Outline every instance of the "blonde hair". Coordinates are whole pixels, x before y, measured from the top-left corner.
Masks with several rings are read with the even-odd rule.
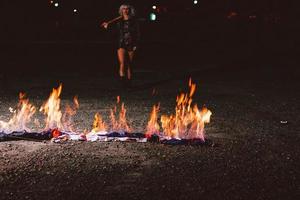
[[[122,12],[123,8],[129,8],[130,11],[129,14],[130,17],[134,17],[135,15],[135,11],[134,7],[128,4],[122,4],[119,9],[119,13],[122,17]]]

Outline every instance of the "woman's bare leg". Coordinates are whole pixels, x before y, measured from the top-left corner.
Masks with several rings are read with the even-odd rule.
[[[120,77],[124,77],[125,75],[125,70],[124,72],[125,67],[126,51],[125,49],[121,48],[119,48],[117,52],[118,53],[119,67],[119,75]]]
[[[129,51],[128,54],[129,59],[127,67],[127,78],[130,80],[132,76],[132,70],[131,69],[133,61],[134,55],[134,51]]]

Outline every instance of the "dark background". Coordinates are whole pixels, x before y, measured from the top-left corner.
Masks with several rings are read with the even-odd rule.
[[[169,146],[148,143],[94,142],[69,142],[61,144],[44,143],[29,141],[16,141],[0,142],[0,199],[100,199],[167,199],[299,199],[300,116],[299,91],[300,86],[298,54],[299,28],[298,4],[285,0],[198,0],[198,5],[193,6],[193,0],[130,1],[137,9],[137,16],[141,25],[142,39],[137,54],[133,77],[132,87],[126,88],[117,79],[117,67],[116,51],[111,33],[100,28],[101,23],[117,16],[118,8],[123,1],[105,0],[60,0],[60,5],[57,9],[47,0],[0,0],[0,120],[8,121],[13,114],[7,109],[17,104],[19,91],[26,92],[33,105],[40,106],[48,96],[51,89],[63,82],[63,93],[61,97],[61,111],[77,94],[80,102],[80,107],[74,118],[74,127],[82,131],[91,129],[94,113],[99,112],[108,123],[110,110],[115,106],[116,96],[120,96],[126,107],[128,120],[135,130],[144,132],[152,106],[160,102],[160,115],[175,113],[176,95],[186,90],[189,75],[198,86],[192,101],[200,107],[204,105],[213,112],[211,122],[205,128],[208,138],[215,143],[215,147]],[[149,15],[154,4],[158,6],[157,21],[149,21]],[[43,123],[44,115],[35,113],[38,120]],[[75,7],[79,13],[72,12]]]
[[[298,38],[299,28],[296,15],[297,5],[291,1],[269,0],[249,0],[245,1],[231,0],[226,1],[212,0],[198,0],[198,4],[194,5],[192,0],[173,1],[169,0],[153,1],[155,0],[145,1],[132,0],[127,2],[135,6],[141,26],[142,38],[137,57],[136,69],[164,70],[168,72],[175,71],[183,71],[188,67],[203,69],[211,65],[227,69],[260,68],[268,65],[272,68],[291,67],[296,70],[296,59],[297,55],[296,46]],[[114,40],[110,33],[100,28],[101,22],[116,17],[118,8],[125,1],[105,0],[54,0],[52,4],[47,0],[20,1],[16,0],[1,0],[0,5],[0,43],[1,65],[3,77],[15,76],[19,74],[43,74],[47,72],[55,72],[52,74],[84,73],[94,75],[106,73],[114,74],[117,69],[116,53],[113,44]],[[157,13],[157,21],[150,21],[149,16],[151,12]],[[58,9],[54,6],[56,2],[60,3]],[[156,10],[151,9],[153,5],[158,6]],[[73,13],[73,9],[78,9],[77,13]]]

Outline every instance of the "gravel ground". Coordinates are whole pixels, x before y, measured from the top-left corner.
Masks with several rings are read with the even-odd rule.
[[[213,70],[205,75],[201,74],[195,78],[198,88],[194,100],[199,105],[205,104],[213,113],[211,122],[206,129],[207,136],[217,144],[215,147],[169,146],[147,143],[132,143],[68,142],[64,144],[55,144],[48,142],[20,141],[0,142],[0,199],[300,199],[299,132],[299,97],[294,94],[300,84],[297,80],[281,81],[260,80],[232,79],[221,73],[212,80]],[[107,114],[114,103],[116,96],[120,95],[127,108],[128,118],[135,131],[143,131],[153,104],[161,102],[161,113],[173,112],[177,93],[186,88],[187,79],[171,78],[163,74],[155,76],[139,72],[134,83],[135,88],[128,90],[121,89],[113,79],[104,77],[95,77],[82,79],[82,77],[64,77],[62,80],[64,84],[62,99],[64,104],[71,100],[74,95],[79,94],[80,108],[74,120],[78,130],[90,129],[94,113],[99,112],[107,119]],[[0,103],[1,119],[7,119],[9,107],[17,104],[17,91],[22,90],[28,92],[28,96],[34,104],[39,106],[48,96],[54,84],[45,78],[38,78],[30,81],[24,77],[10,84],[9,89],[1,91]],[[153,87],[157,93],[152,95]],[[279,121],[288,121],[284,125]]]

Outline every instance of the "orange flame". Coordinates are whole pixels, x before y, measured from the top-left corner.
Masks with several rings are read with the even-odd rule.
[[[76,95],[73,100],[73,107],[67,104],[65,109],[65,113],[63,114],[62,123],[63,121],[64,130],[70,131],[74,131],[73,115],[74,116],[76,114],[79,107],[79,103],[78,98]]]
[[[149,121],[148,121],[146,133],[146,137],[151,137],[151,135],[155,134],[159,134],[160,130],[160,127],[158,123],[157,124],[158,119],[159,105],[154,105],[152,109],[152,110]]]
[[[95,116],[93,124],[93,127],[92,132],[95,133],[101,131],[106,131],[107,127],[105,123],[102,119],[101,115],[98,113],[96,113]]]
[[[60,96],[62,89],[62,85],[61,83],[57,89],[53,88],[52,92],[49,97],[49,98],[45,104],[40,108],[40,112],[43,112],[46,116],[46,120],[45,118],[46,125],[45,129],[56,129],[54,128],[62,129],[63,127],[63,125],[61,121],[62,117],[62,113],[60,109]]]
[[[47,101],[41,106],[40,111],[41,112],[43,112],[46,117],[45,121],[46,125],[45,126],[45,130],[53,129],[57,129],[67,131],[72,131],[74,130],[74,126],[72,118],[76,113],[78,111],[76,111],[79,107],[78,97],[76,96],[74,97],[73,102],[73,106],[66,105],[65,111],[63,115],[60,106],[61,101],[60,97],[62,90],[62,84],[60,84],[58,88],[54,88]]]
[[[196,84],[192,83],[191,78],[189,81],[190,92],[186,94],[183,93],[178,96],[176,101],[177,103],[175,110],[175,115],[169,115],[171,116],[163,115],[161,116],[161,120],[162,126],[165,136],[172,138],[183,138],[188,139],[195,138],[199,138],[203,140],[205,139],[204,132],[204,127],[205,123],[209,123],[211,114],[213,114],[206,107],[201,110],[198,109],[197,105],[195,105],[191,109],[192,99],[196,89]]]
[[[131,129],[127,122],[126,115],[126,110],[125,106],[123,102],[121,104],[121,108],[120,105],[120,96],[118,96],[117,99],[117,104],[112,110],[111,108],[110,116],[112,128],[113,131],[125,131],[130,132],[131,130]],[[116,119],[116,116],[118,112],[119,109],[119,117],[120,118]],[[120,109],[117,108],[120,107]]]
[[[30,122],[32,117],[36,111],[36,109],[33,105],[29,103],[29,100],[25,98],[27,96],[23,93],[20,93],[19,96],[19,102],[17,110],[12,110],[14,109],[10,108],[11,112],[15,113],[13,115],[13,116],[8,122],[0,121],[0,130],[4,132],[19,131],[31,131],[29,130],[31,129],[27,128],[27,124]]]

